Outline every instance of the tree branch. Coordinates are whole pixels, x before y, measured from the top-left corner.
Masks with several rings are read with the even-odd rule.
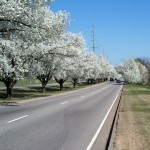
[[[7,19],[0,18],[0,21],[5,22],[12,22],[16,23],[21,24],[28,27],[33,27],[33,26],[20,21]]]
[[[4,33],[4,32],[17,31],[23,31],[25,30],[20,30],[16,28],[12,29],[2,28],[4,29],[0,29],[0,32]]]

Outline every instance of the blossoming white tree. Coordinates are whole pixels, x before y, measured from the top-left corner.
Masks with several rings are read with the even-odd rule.
[[[112,64],[110,64],[108,60],[102,55],[99,57],[99,63],[102,69],[102,70],[99,75],[99,78],[103,78],[103,79],[111,77],[113,77],[113,78],[117,76],[117,74],[116,70]]]
[[[69,77],[69,78],[73,84],[73,85],[75,89],[76,85],[83,75],[84,74],[84,70],[85,64],[84,60],[86,52],[85,49],[85,41],[82,35],[83,34],[78,33],[80,34],[73,34],[71,38],[72,39],[74,39],[74,43],[76,43],[74,47],[70,47],[69,50],[74,51],[75,51],[76,55],[75,53],[74,57],[68,58],[69,62],[69,64],[67,68],[67,73]]]
[[[55,62],[57,66],[55,70],[54,69],[54,73],[53,76],[56,82],[59,83],[60,87],[60,92],[63,88],[63,85],[66,80],[69,79],[68,72],[68,67],[70,64],[70,59],[67,59],[69,58],[59,56],[59,59],[58,56],[56,60],[55,58]]]
[[[60,90],[62,90],[63,86],[63,84],[66,80],[70,78],[75,85],[77,81],[81,76],[79,72],[77,74],[77,71],[79,71],[79,67],[82,65],[81,62],[83,57],[82,54],[84,50],[85,42],[83,36],[81,34],[67,33],[65,38],[61,45],[63,45],[67,44],[69,46],[65,46],[61,47],[62,53],[64,53],[63,57],[62,55],[61,55],[56,58],[57,63],[57,67],[54,72],[54,77],[56,81],[60,84]]]
[[[146,67],[143,66],[140,62],[136,61],[133,59],[128,59],[128,60],[122,63],[118,69],[118,70],[123,76],[126,82],[131,83],[140,83],[145,84],[148,80],[148,72],[146,68]]]
[[[66,29],[66,27],[64,24],[65,22],[63,21],[59,28],[64,27],[64,29],[61,29],[61,33],[60,31],[58,32],[57,30],[57,36],[54,36],[52,33],[52,36],[48,37],[43,41],[45,42],[41,42],[38,44],[34,45],[31,47],[30,48],[33,53],[32,55],[33,57],[32,61],[34,62],[31,66],[30,74],[40,80],[42,84],[42,90],[44,93],[45,89],[45,88],[49,80],[52,78],[54,70],[56,70],[57,65],[54,60],[59,58],[59,56],[65,57],[69,57],[69,55],[73,55],[68,53],[67,52],[67,48],[69,48],[71,43],[72,45],[75,44],[69,41],[68,43],[68,39],[64,37],[66,37],[66,33],[64,33]],[[62,21],[57,18],[59,23],[60,22]],[[67,40],[67,42],[64,43],[64,40]],[[64,50],[65,48],[66,50],[66,51]],[[61,20],[61,17],[60,18]]]
[[[83,76],[84,72],[84,66],[85,68],[84,63],[85,65],[84,61],[84,57],[83,54],[82,54],[77,57],[73,57],[75,58],[70,59],[70,65],[68,67],[68,72],[69,78],[73,84],[74,89],[75,88],[77,83],[78,83],[82,76]]]
[[[150,84],[150,58],[149,57],[145,57],[143,58],[137,58],[136,61],[138,61],[144,66],[145,66],[149,73],[148,72],[149,76],[148,74],[149,78],[148,81]]]
[[[40,1],[32,3],[33,2],[29,0],[25,1],[11,0],[4,0],[0,2],[0,43],[1,41],[0,48],[0,55],[1,59],[0,72],[1,72],[0,77],[0,81],[4,82],[7,87],[7,97],[11,97],[11,91],[13,87],[17,80],[23,78],[23,75],[27,70],[29,62],[36,62],[37,61],[46,55],[51,53],[55,53],[55,50],[49,52],[49,46],[52,43],[46,39],[56,41],[64,31],[69,22],[68,19],[68,14],[63,12],[54,13],[45,5],[45,1]],[[41,48],[41,45],[45,45],[48,45],[46,49]]]
[[[21,44],[22,46],[21,41],[20,43],[18,39],[17,42],[12,40],[12,41],[7,40],[3,40],[1,41],[0,42],[0,81],[4,83],[5,84],[7,88],[7,92],[6,97],[11,97],[12,93],[12,89],[15,84],[16,84],[17,80],[22,79],[24,76],[24,72],[25,74],[28,70],[28,64],[26,62],[26,54],[22,55],[23,49],[22,51]]]
[[[88,83],[90,82],[94,83],[92,82],[96,83],[96,81],[101,71],[101,66],[99,64],[97,56],[93,53],[88,53],[86,56],[86,62],[85,60],[86,66],[86,68],[85,75],[84,75],[88,82]]]
[[[149,78],[149,74],[147,68],[138,61],[136,61],[140,74],[140,83],[145,84],[147,83]]]
[[[42,84],[43,91],[45,91],[45,87],[48,82],[53,76],[60,85],[60,90],[62,90],[64,81],[67,79],[71,79],[75,87],[76,84],[80,78],[87,79],[96,82],[97,78],[104,77],[112,75],[116,71],[113,67],[107,60],[102,57],[99,60],[95,54],[87,53],[85,51],[85,43],[84,39],[82,35],[68,32],[66,30],[70,22],[68,13],[60,11],[56,13],[52,12],[48,4],[52,0],[1,0],[0,3],[0,81],[5,83],[7,90],[7,97],[11,97],[12,93],[12,89],[16,82],[24,77],[27,72],[30,77],[34,77],[40,80]]]
[[[45,87],[48,82],[55,73],[55,78],[57,82],[59,81],[58,78],[58,73],[60,78],[60,73],[63,74],[63,70],[68,70],[69,68],[67,67],[71,65],[69,64],[68,63],[66,64],[65,62],[73,61],[73,59],[81,55],[79,54],[81,53],[84,42],[84,41],[83,37],[79,34],[67,33],[65,33],[58,38],[57,37],[57,41],[53,41],[55,42],[50,44],[52,45],[44,45],[41,47],[39,47],[39,51],[41,48],[44,52],[42,55],[43,57],[33,66],[32,76],[33,74],[34,73],[38,80],[39,79],[41,82],[43,91],[45,91]],[[47,51],[47,54],[45,55],[45,51]],[[65,75],[66,73],[66,71],[64,71]],[[56,71],[57,73],[57,78],[56,75]],[[66,65],[68,64],[68,66],[64,66]],[[41,56],[40,54],[39,56]],[[64,68],[66,67],[66,69]],[[62,79],[61,80],[62,82]]]

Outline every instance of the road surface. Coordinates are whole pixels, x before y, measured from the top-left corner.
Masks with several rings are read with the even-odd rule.
[[[0,150],[87,150],[87,149],[101,124],[102,124],[103,120],[122,87],[123,86],[115,83],[106,82],[106,83],[99,84],[88,88],[59,95],[42,98],[38,98],[37,100],[33,100],[21,103],[16,105],[11,106],[0,106]]]

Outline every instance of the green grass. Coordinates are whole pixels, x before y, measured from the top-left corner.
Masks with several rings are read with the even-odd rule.
[[[148,102],[140,101],[141,100],[137,101],[136,101],[132,107],[132,110],[135,112],[140,112],[143,113],[141,112],[146,113],[150,113],[150,107]]]
[[[128,89],[127,94],[132,96],[143,95],[141,94],[146,95],[150,95],[150,87],[142,85],[126,84],[128,85],[124,85],[126,86],[124,87]]]
[[[32,80],[28,79],[25,79],[17,81],[17,84],[14,86],[22,86],[36,84],[41,84],[41,82],[39,80],[35,79],[30,79]],[[5,87],[4,83],[2,82],[0,82],[0,87]],[[47,83],[57,83],[53,80],[51,80]]]
[[[5,87],[4,83],[2,82],[0,82],[0,87]]]
[[[136,119],[137,125],[139,129],[140,133],[142,136],[145,142],[146,148],[149,147],[150,147],[150,87],[142,85],[135,85],[131,84],[129,85],[125,85],[126,93],[130,98],[131,100],[132,105],[131,107],[134,115]]]
[[[73,88],[73,85],[71,84],[64,85],[64,87],[62,91],[60,91],[59,86],[52,86],[46,87],[46,92],[43,93],[41,87],[32,87],[21,88],[13,89],[13,98],[11,99],[5,99],[6,91],[7,90],[0,90],[0,103],[7,102],[14,102],[18,101],[31,99],[33,98],[44,97],[58,94],[70,91],[73,91],[79,89],[84,88],[88,86],[92,86],[90,85],[86,85],[85,83],[79,84],[75,87],[77,88]]]

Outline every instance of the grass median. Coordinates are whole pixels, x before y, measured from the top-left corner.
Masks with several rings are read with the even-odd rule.
[[[124,92],[123,92],[121,104],[117,126],[115,142],[115,148],[113,149],[120,150],[124,149],[135,150],[139,150],[143,149],[144,150],[148,150],[150,147],[150,87],[142,85],[138,85],[128,84],[124,86]]]
[[[137,126],[139,130],[139,134],[140,133],[144,143],[143,144],[143,148],[145,149],[149,149],[150,147],[150,87],[145,86],[141,85],[130,85],[126,86],[127,90],[128,90],[127,93],[131,98],[132,96],[132,107],[131,107],[136,120]]]
[[[23,86],[36,84],[34,85],[38,84],[42,84],[41,83],[39,80],[35,79],[29,79],[25,78],[25,79],[17,81],[16,87],[17,86]],[[0,87],[5,87],[5,84],[2,82],[0,82]],[[51,83],[57,83],[53,80],[50,80],[48,83],[48,84]]]
[[[26,100],[34,98],[50,96],[62,93],[76,90],[84,88],[93,85],[91,84],[87,85],[86,83],[79,83],[74,89],[73,86],[71,83],[69,84],[64,85],[64,87],[61,92],[59,86],[47,86],[46,88],[46,92],[42,92],[42,88],[40,87],[29,87],[19,88],[13,89],[13,98],[11,99],[5,99],[6,91],[5,89],[1,89],[0,92],[0,103],[11,102],[15,102],[23,100]]]

